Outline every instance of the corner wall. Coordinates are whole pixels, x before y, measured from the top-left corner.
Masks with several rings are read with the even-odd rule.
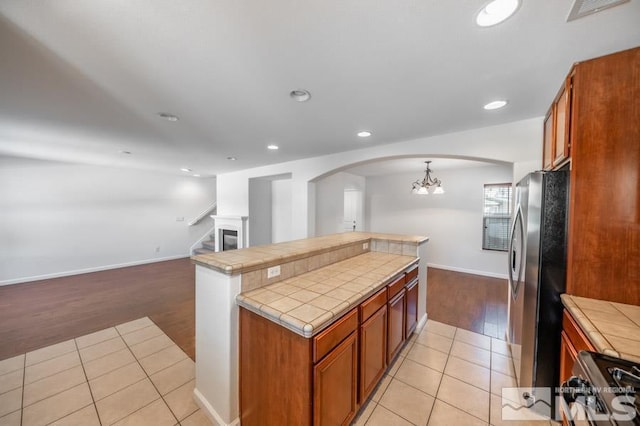
[[[457,271],[506,278],[507,252],[482,250],[483,204],[483,184],[512,182],[513,174],[512,165],[489,165],[481,167],[439,170],[436,176],[442,180],[445,194],[437,195],[418,196],[410,193],[410,185],[418,176],[406,173],[372,177],[367,178],[366,187],[365,206],[368,229],[372,232],[383,232],[430,236],[428,265]]]
[[[188,223],[216,200],[215,178],[205,179],[126,169],[83,165],[0,156],[0,285],[93,271],[188,256],[190,247],[196,241],[214,224],[208,217],[198,225],[189,227]]]
[[[249,215],[248,180],[252,178],[291,173],[292,208],[291,239],[299,239],[316,235],[314,226],[318,219],[312,220],[317,207],[314,206],[314,181],[324,175],[337,172],[360,163],[387,158],[416,157],[461,157],[470,159],[493,160],[517,164],[540,161],[542,146],[542,117],[505,124],[436,136],[348,151],[340,153],[287,162],[217,175],[217,184],[218,215]]]

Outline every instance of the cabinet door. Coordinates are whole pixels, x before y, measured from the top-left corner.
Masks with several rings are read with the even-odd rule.
[[[555,129],[554,122],[554,109],[553,104],[547,114],[544,120],[543,152],[543,170],[551,170],[553,164],[554,154],[553,149],[555,145],[554,140],[554,133]]]
[[[418,321],[418,279],[411,284],[407,287],[406,296],[406,331],[405,338],[408,338],[415,329]]]
[[[386,331],[387,327],[387,307],[385,303],[380,309],[361,325],[360,332],[360,390],[359,399],[360,403],[365,401],[384,373],[387,366],[387,351],[386,339],[387,335]]]
[[[570,136],[569,132],[570,126],[570,80],[567,80],[567,82],[558,95],[555,102],[555,125],[554,152],[553,166],[559,165],[564,160],[569,157],[569,146]]]
[[[404,287],[388,304],[388,320],[387,339],[388,343],[387,348],[387,362],[390,363],[402,346],[405,338],[405,308],[406,290]]]
[[[354,417],[358,409],[357,400],[357,368],[358,364],[357,349],[357,332],[354,332],[332,351],[314,367],[314,425],[347,425]]]
[[[560,385],[572,376],[572,371],[573,365],[577,357],[577,352],[571,343],[571,342],[564,331],[561,334],[561,341],[560,364]]]

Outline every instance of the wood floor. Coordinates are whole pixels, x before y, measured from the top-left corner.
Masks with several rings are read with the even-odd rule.
[[[0,287],[0,360],[145,316],[149,317],[195,361],[195,269],[188,258],[15,285]],[[504,340],[507,318],[507,281],[497,279],[430,268],[428,272],[427,308],[428,318]]]
[[[428,318],[451,325],[504,340],[507,324],[508,284],[506,280],[450,271],[441,269],[429,268],[427,279],[427,308]]]
[[[195,268],[189,258],[176,260],[20,284],[0,287],[0,360],[142,317],[147,316],[153,321],[193,359],[195,358]]]

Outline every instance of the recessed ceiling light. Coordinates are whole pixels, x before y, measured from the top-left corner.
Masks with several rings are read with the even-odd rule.
[[[168,121],[175,122],[179,120],[179,117],[175,115],[168,113],[164,113],[162,112],[157,114],[159,117]]]
[[[266,147],[270,150],[278,150],[279,148],[278,146],[274,144],[271,144]]]
[[[294,100],[298,102],[304,102],[308,101],[311,97],[311,95],[309,91],[302,89],[297,89],[292,91],[291,91],[289,95]]]
[[[520,0],[493,0],[484,6],[478,13],[476,17],[476,24],[482,27],[489,27],[500,23],[504,21],[514,14],[520,5]]]
[[[132,153],[131,151],[121,150],[120,149],[119,153],[125,155],[131,155]]]
[[[236,161],[237,159],[237,158],[233,156],[230,156],[225,159],[232,161]]]
[[[181,168],[180,170],[184,172],[190,172],[193,170],[189,168]]]
[[[369,131],[361,131],[357,133],[357,136],[363,138],[369,137],[373,134]]]
[[[193,177],[201,177],[201,175],[199,174],[194,174]]]
[[[486,110],[492,110],[499,109],[507,105],[508,101],[504,100],[497,100],[487,104],[482,107]]]

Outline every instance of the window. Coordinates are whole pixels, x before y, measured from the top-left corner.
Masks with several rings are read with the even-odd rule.
[[[487,250],[508,251],[509,226],[511,217],[512,207],[511,199],[512,195],[512,183],[503,183],[501,184],[488,184],[484,185],[483,205],[483,249]]]

